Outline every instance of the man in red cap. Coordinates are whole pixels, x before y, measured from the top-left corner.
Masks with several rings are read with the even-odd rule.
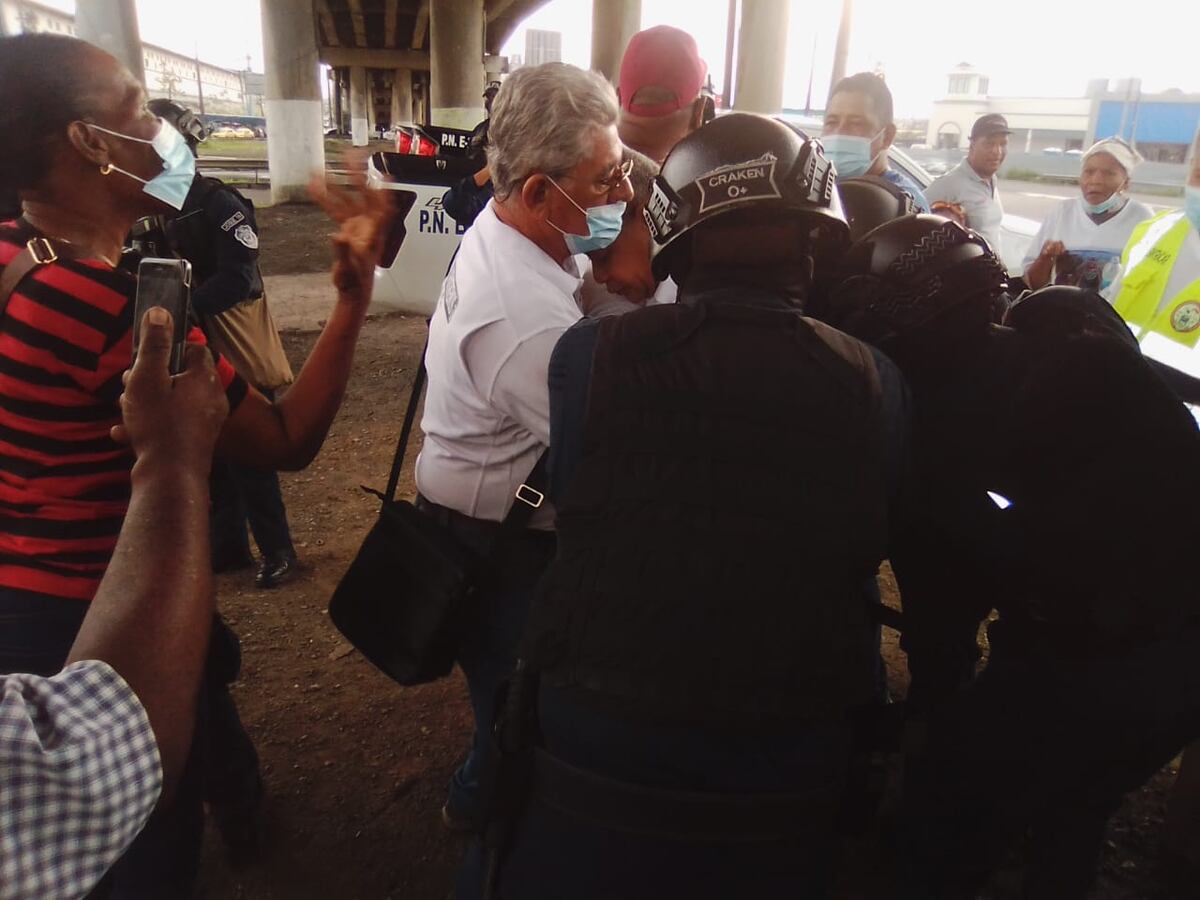
[[[660,164],[676,143],[712,117],[711,101],[703,92],[708,68],[700,57],[696,43],[690,34],[665,24],[644,30],[631,37],[622,60],[619,78],[620,118],[618,126],[620,138],[625,145],[641,152]]]

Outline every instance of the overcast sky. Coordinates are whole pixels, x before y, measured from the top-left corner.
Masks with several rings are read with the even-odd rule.
[[[1200,15],[1193,0],[1175,0],[1157,7],[1155,15],[1139,15],[1126,5],[1077,0],[1007,0],[1003,3],[966,3],[949,0],[855,0],[849,71],[883,68],[895,96],[898,116],[926,117],[933,101],[945,95],[947,73],[959,62],[970,62],[990,77],[993,96],[1081,96],[1090,78],[1138,76],[1148,92],[1174,87],[1200,93],[1200,70],[1193,63]],[[142,39],[227,67],[244,68],[248,54],[255,71],[262,68],[261,27],[256,0],[137,0]],[[786,107],[803,107],[811,66],[815,71],[813,98],[818,107],[827,92],[840,9],[837,1],[792,0],[784,97]],[[727,0],[643,0],[643,25],[672,24],[693,32],[719,91],[723,83]],[[586,66],[590,60],[591,0],[553,0],[527,20],[526,26],[562,31],[564,61]],[[508,54],[524,52],[524,32],[519,29],[504,49]],[[73,12],[74,0],[41,0],[49,5]]]

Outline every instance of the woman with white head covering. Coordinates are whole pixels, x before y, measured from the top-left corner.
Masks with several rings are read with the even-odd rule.
[[[1141,155],[1120,137],[1098,140],[1083,156],[1079,180],[1080,196],[1066,200],[1051,212],[1030,244],[1030,252],[1023,262],[1024,276],[1030,288],[1037,289],[1050,283],[1074,285],[1100,291],[1111,283],[1119,271],[1121,254],[1135,227],[1155,214],[1150,207],[1130,198],[1127,193],[1133,171],[1142,160]]]

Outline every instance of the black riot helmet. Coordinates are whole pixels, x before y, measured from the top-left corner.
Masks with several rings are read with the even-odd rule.
[[[954,340],[974,327],[1001,322],[1008,308],[1007,272],[982,237],[943,217],[919,213],[896,219],[874,229],[850,248],[843,260],[841,274],[831,293],[828,320],[836,327],[887,350],[900,341],[920,343],[922,338]]]
[[[198,144],[204,142],[207,138],[207,132],[203,123],[191,110],[172,100],[164,98],[159,98],[148,101],[147,108],[153,113],[177,129],[185,139],[195,156]]]
[[[897,185],[880,176],[866,175],[839,180],[837,188],[850,229],[850,240],[857,241],[876,228],[894,219],[914,214],[919,211],[912,197]]]
[[[661,279],[676,272],[689,254],[693,232],[711,222],[736,216],[739,223],[797,221],[806,229],[808,246],[795,248],[796,255],[807,254],[818,264],[839,259],[848,242],[849,231],[836,190],[834,168],[825,157],[818,141],[806,140],[786,125],[770,118],[746,113],[732,113],[718,117],[682,139],[670,152],[654,182],[645,215],[653,238],[654,272]]]

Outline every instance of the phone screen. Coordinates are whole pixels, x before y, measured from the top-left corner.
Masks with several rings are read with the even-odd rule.
[[[180,260],[144,258],[139,265],[135,310],[134,333],[134,352],[135,356],[142,318],[147,310],[155,306],[164,308],[172,315],[174,328],[171,367],[172,375],[182,370],[184,345],[188,331],[191,268],[189,263]]]

